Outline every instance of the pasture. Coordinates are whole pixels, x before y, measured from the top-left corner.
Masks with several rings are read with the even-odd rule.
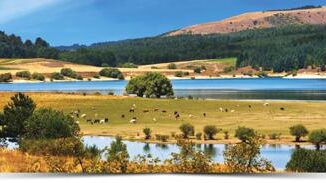
[[[282,133],[283,138],[290,139],[288,128],[291,126],[299,123],[304,125],[310,130],[321,128],[325,127],[326,114],[324,110],[326,106],[326,102],[286,101],[247,101],[213,100],[161,99],[149,99],[111,96],[105,95],[91,95],[51,93],[29,93],[28,95],[32,97],[39,107],[50,107],[63,111],[67,114],[80,109],[80,117],[75,119],[80,123],[82,132],[86,135],[120,135],[126,138],[135,138],[143,136],[142,131],[146,127],[151,128],[154,134],[162,134],[171,135],[172,132],[179,133],[179,126],[183,123],[192,123],[195,127],[196,131],[201,131],[205,125],[215,125],[219,128],[229,131],[232,140],[234,131],[239,126],[244,126],[253,128],[266,136],[271,133]],[[0,93],[0,105],[1,109],[9,100],[13,93]],[[109,122],[102,124],[92,124],[86,119],[97,120],[103,120],[108,117]],[[178,112],[181,116],[177,119],[175,118],[174,112]],[[129,121],[136,117],[136,123],[132,125]],[[218,138],[223,138],[223,133],[219,133]],[[129,111],[133,108],[134,112]],[[83,113],[86,117],[82,118]]]

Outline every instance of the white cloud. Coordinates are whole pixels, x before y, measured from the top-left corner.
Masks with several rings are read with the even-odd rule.
[[[70,0],[0,0],[0,24],[8,23],[9,22],[15,19],[20,18],[27,15],[43,9],[48,8],[55,5]]]

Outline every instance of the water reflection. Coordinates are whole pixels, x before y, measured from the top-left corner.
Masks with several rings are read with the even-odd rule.
[[[210,156],[211,157],[216,157],[217,155],[218,149],[216,147],[215,148],[213,144],[205,144],[204,147],[204,153]]]
[[[149,153],[151,149],[149,144],[147,143],[146,143],[143,148],[143,150],[145,153]]]

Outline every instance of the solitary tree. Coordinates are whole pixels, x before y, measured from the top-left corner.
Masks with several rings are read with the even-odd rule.
[[[189,123],[185,123],[183,124],[179,127],[179,128],[182,133],[183,133],[183,136],[186,140],[190,135],[194,135],[194,126]]]
[[[312,131],[309,135],[309,141],[314,144],[315,144],[317,150],[321,150],[320,149],[322,143],[326,143],[326,129],[319,129],[321,130],[316,130]]]
[[[210,125],[206,125],[208,126],[205,126],[203,130],[205,134],[208,139],[209,140],[213,140],[215,135],[222,130],[215,127],[217,126]]]
[[[152,132],[150,128],[145,128],[144,127],[143,132],[145,135],[145,139],[147,140],[151,138],[151,134]]]
[[[126,90],[128,94],[135,94],[140,97],[146,96],[147,98],[152,97],[160,98],[162,96],[170,96],[174,95],[172,85],[170,81],[170,80],[160,73],[150,72],[151,73],[146,73],[145,75],[134,77],[136,78],[131,79],[126,87]]]
[[[296,125],[295,125],[289,128],[290,130],[290,134],[293,136],[295,136],[295,140],[296,142],[300,142],[301,137],[305,137],[309,133],[305,126],[304,126],[300,124]]]
[[[127,146],[122,142],[122,138],[117,136],[115,141],[112,142],[109,149],[108,150],[108,162],[114,163],[117,168],[119,168],[119,169],[121,173],[125,173],[127,171],[127,167],[129,160],[129,155],[127,150]]]
[[[11,97],[11,101],[4,107],[4,110],[2,122],[4,124],[2,130],[3,136],[8,137],[15,138],[19,137],[25,133],[25,129],[24,124],[28,118],[32,115],[36,107],[36,105],[32,99],[28,96],[27,96],[22,93],[18,93]]]
[[[235,132],[235,137],[236,137],[242,141],[242,142],[246,142],[247,141],[251,138],[255,136],[256,136],[256,134],[254,130],[255,129],[243,127],[238,127]]]

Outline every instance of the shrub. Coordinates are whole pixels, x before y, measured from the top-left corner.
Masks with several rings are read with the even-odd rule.
[[[93,78],[100,79],[100,75],[98,74],[97,74],[93,76]]]
[[[24,135],[25,138],[30,139],[44,139],[61,138],[76,137],[79,133],[80,129],[78,124],[74,120],[73,118],[68,115],[66,115],[62,112],[57,111],[49,108],[42,108],[35,111],[31,117],[26,121],[25,126],[26,132]]]
[[[326,150],[317,151],[313,150],[301,149],[296,149],[293,153],[290,160],[287,164],[286,166],[286,170],[290,171],[301,172],[326,172]]]
[[[195,68],[194,69],[194,73],[196,73],[200,74],[202,70],[201,67],[197,67]]]
[[[225,140],[229,139],[229,132],[227,131],[222,132],[224,133],[224,139],[227,139]]]
[[[145,139],[147,140],[151,138],[151,134],[152,132],[150,128],[145,128],[144,127],[143,132],[145,135]]]
[[[197,134],[196,132],[196,136],[195,134],[197,140],[201,140],[202,138],[202,134],[203,133],[199,132]]]
[[[312,131],[309,135],[309,141],[314,144],[315,144],[317,150],[320,150],[320,147],[322,143],[326,143],[326,129],[319,129],[321,130],[316,130]]]
[[[295,125],[289,128],[290,130],[290,134],[293,136],[295,136],[295,140],[296,142],[300,142],[301,137],[305,137],[309,133],[305,126],[304,126],[300,124],[296,125]]]
[[[169,140],[169,135],[164,135],[156,134],[156,140],[162,141],[163,142],[167,142],[168,138]]]
[[[256,137],[256,132],[253,130],[255,129],[243,127],[238,127],[235,132],[235,137],[236,137],[242,141],[243,142],[245,142],[249,140],[249,139],[254,137],[255,135]]]
[[[76,76],[76,72],[74,71],[70,68],[62,68],[60,72],[63,76],[72,77],[70,78],[75,78]]]
[[[32,75],[32,79],[36,80],[43,81],[45,80],[45,76],[44,75],[40,73],[34,72]]]
[[[0,82],[10,82],[12,80],[12,76],[11,73],[3,73],[5,74],[0,74]]]
[[[235,67],[233,66],[227,66],[229,67],[224,67],[223,72],[225,73],[229,73],[235,70]]]
[[[19,71],[21,72],[17,72],[16,75],[18,77],[29,79],[31,78],[31,73],[28,71]]]
[[[246,140],[246,142],[242,142],[238,144],[228,146],[224,152],[224,158],[225,164],[231,173],[247,173],[268,172],[274,172],[275,168],[272,166],[271,162],[261,157],[260,147],[263,143],[261,139],[259,137],[255,136]]]
[[[138,66],[131,62],[126,62],[128,63],[119,64],[118,67],[123,68],[138,68]]]
[[[221,129],[217,129],[216,126],[210,125],[206,125],[208,126],[205,126],[203,130],[205,134],[208,139],[209,140],[213,140],[215,135],[220,131],[221,131]]]
[[[273,140],[280,139],[281,135],[281,133],[272,133],[268,135],[269,139]]]
[[[61,73],[55,72],[51,74],[51,79],[54,80],[64,80],[64,77]]]
[[[177,69],[177,68],[176,64],[172,63],[168,64],[167,68],[170,69]]]
[[[184,75],[185,74],[181,71],[178,71],[175,73],[175,77],[183,77]]]
[[[183,135],[183,138],[187,139],[189,136],[194,135],[195,131],[194,130],[194,126],[189,123],[186,123],[182,124],[179,128]]]
[[[124,78],[123,74],[122,73],[119,69],[113,68],[106,68],[102,69],[99,73],[100,77],[101,76],[112,78],[115,78],[121,80],[125,79]]]

